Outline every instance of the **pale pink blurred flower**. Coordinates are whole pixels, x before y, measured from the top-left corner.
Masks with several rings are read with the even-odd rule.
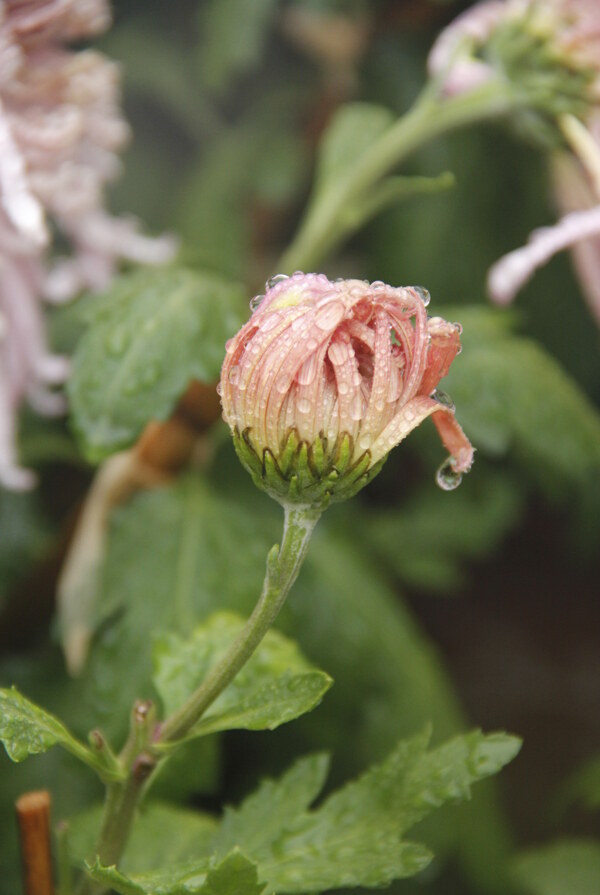
[[[565,80],[574,73],[581,72],[580,97],[573,96],[574,113],[555,112],[555,120],[572,152],[571,158],[561,158],[555,183],[555,193],[560,210],[565,213],[556,225],[534,230],[526,245],[509,253],[493,265],[488,276],[488,291],[497,304],[508,304],[520,289],[554,254],[567,248],[572,248],[577,271],[595,317],[600,321],[600,145],[600,117],[596,111],[600,93],[600,2],[596,0],[488,0],[470,8],[447,27],[434,44],[428,62],[430,74],[440,80],[444,92],[448,95],[467,92],[494,78],[504,77],[505,73],[486,56],[485,47],[496,31],[509,23],[521,23],[524,30],[544,42],[551,51],[542,61],[531,60],[533,74],[538,64],[553,67],[555,74],[564,66]],[[562,83],[557,75],[555,88],[560,92]],[[552,112],[551,97],[546,112]]]
[[[453,404],[435,389],[460,349],[460,327],[436,317],[428,319],[422,289],[351,280],[331,282],[323,275],[297,273],[289,278],[277,277],[247,323],[228,344],[220,384],[224,418],[230,426],[239,456],[257,482],[281,502],[319,503],[348,498],[376,474],[390,450],[430,415],[451,455],[437,479],[443,488],[454,488],[473,461],[473,448],[455,419]]]
[[[174,242],[169,238],[150,239],[139,234],[134,220],[112,218],[103,208],[103,187],[121,171],[117,154],[127,140],[130,132],[119,111],[119,67],[95,51],[70,51],[65,43],[97,34],[111,23],[108,0],[5,0],[0,3],[0,266],[0,484],[14,488],[30,486],[32,475],[17,465],[15,443],[16,415],[23,398],[42,414],[63,412],[63,399],[47,389],[68,376],[68,362],[47,352],[41,300],[66,301],[84,288],[101,289],[109,283],[121,258],[144,263],[163,263],[173,256]],[[73,252],[69,257],[49,262],[50,236],[48,217],[64,235]]]

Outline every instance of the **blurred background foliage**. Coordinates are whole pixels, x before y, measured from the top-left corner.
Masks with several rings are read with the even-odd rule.
[[[580,895],[600,891],[599,803],[600,693],[598,526],[600,459],[598,334],[565,255],[536,275],[510,312],[491,309],[484,293],[489,264],[554,217],[545,158],[505,128],[487,125],[438,140],[408,161],[401,174],[455,174],[454,188],[410,200],[380,215],[321,267],[326,274],[425,284],[432,294],[431,312],[463,322],[464,350],[445,385],[478,452],[475,468],[456,493],[437,491],[432,476],[443,455],[428,423],[394,453],[373,485],[347,506],[328,511],[280,625],[335,679],[335,686],[316,712],[275,733],[230,735],[193,748],[160,780],[161,797],[210,808],[246,793],[263,773],[279,771],[302,751],[332,749],[335,784],[384,754],[398,738],[432,722],[436,741],[471,724],[511,730],[526,739],[520,758],[466,807],[447,809],[421,832],[440,857],[419,879],[395,884],[394,892]],[[97,44],[123,67],[124,103],[135,137],[124,157],[124,174],[111,191],[111,209],[135,213],[153,231],[173,230],[182,240],[180,260],[199,275],[224,278],[236,302],[259,291],[294,232],[311,184],[318,141],[341,102],[358,99],[404,113],[423,84],[426,53],[435,35],[466,4],[418,0],[118,0],[113,28]],[[64,670],[53,613],[55,582],[93,472],[66,422],[49,424],[27,415],[22,421],[22,456],[40,471],[40,487],[27,496],[0,492],[0,633],[2,678],[61,716],[81,735],[99,725],[118,745],[133,697],[149,695],[151,634],[160,627],[183,632],[214,608],[250,609],[260,586],[267,548],[279,537],[279,511],[251,487],[216,421],[212,462],[156,490],[138,493],[113,513],[96,614],[92,653],[83,675],[73,681]],[[53,752],[15,768],[1,756],[1,892],[18,890],[11,799],[28,787],[51,786],[57,819],[89,805],[100,793],[72,760]],[[81,304],[52,313],[53,342],[63,350],[74,351],[84,328]],[[166,415],[178,396],[179,371],[158,408],[147,394],[147,418]],[[175,357],[182,329],[173,326],[168,354]],[[143,412],[128,435],[134,439],[145,421]],[[188,375],[202,375],[189,359]],[[235,331],[235,313],[224,326]]]

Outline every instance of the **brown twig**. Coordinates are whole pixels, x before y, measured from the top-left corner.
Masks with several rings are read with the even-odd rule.
[[[25,895],[54,895],[50,838],[50,794],[45,790],[27,792],[16,801],[16,810],[19,828],[24,882]]]

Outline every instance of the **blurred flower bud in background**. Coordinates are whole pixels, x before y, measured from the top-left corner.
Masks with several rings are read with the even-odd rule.
[[[257,484],[282,503],[293,502],[319,506],[351,497],[378,473],[389,452],[430,415],[451,455],[438,474],[438,482],[444,489],[454,488],[471,465],[474,451],[455,418],[452,402],[435,388],[460,350],[460,327],[436,317],[427,318],[428,293],[419,287],[395,287],[356,280],[329,281],[324,275],[295,273],[292,277],[277,276],[267,284],[267,295],[254,300],[254,315],[228,344],[220,385],[224,416],[233,433],[236,451]]]
[[[499,304],[507,304],[539,267],[559,251],[573,247],[577,272],[595,318],[600,319],[600,303],[596,273],[600,266],[597,240],[600,234],[600,150],[597,106],[600,99],[600,4],[589,0],[490,0],[476,5],[462,14],[444,30],[433,46],[428,61],[430,75],[438,79],[446,95],[469,92],[495,79],[501,79],[516,96],[518,103],[513,122],[523,135],[555,153],[566,147],[570,150],[555,166],[554,176],[557,205],[567,215],[554,226],[536,230],[525,245],[500,259],[490,270],[488,286],[491,297]]]
[[[121,172],[117,154],[129,137],[129,128],[120,115],[119,74],[117,66],[95,51],[71,51],[64,46],[70,41],[88,38],[105,29],[111,21],[107,0],[34,0],[28,3],[6,0],[0,6],[0,320],[0,486],[18,489],[33,485],[33,475],[18,465],[15,443],[16,418],[21,402],[26,398],[36,411],[50,415],[63,411],[63,398],[47,388],[62,383],[68,375],[68,361],[49,353],[45,339],[42,300],[65,301],[85,288],[100,289],[108,284],[121,258],[143,263],[163,263],[173,256],[174,244],[170,238],[150,239],[139,234],[134,220],[113,218],[103,209],[103,187]],[[48,217],[73,251],[69,257],[49,263],[51,239]]]

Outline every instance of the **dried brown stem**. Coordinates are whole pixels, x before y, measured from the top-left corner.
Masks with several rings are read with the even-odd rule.
[[[25,895],[54,895],[50,838],[50,794],[44,790],[27,792],[16,801],[16,810],[19,828],[24,882]]]

